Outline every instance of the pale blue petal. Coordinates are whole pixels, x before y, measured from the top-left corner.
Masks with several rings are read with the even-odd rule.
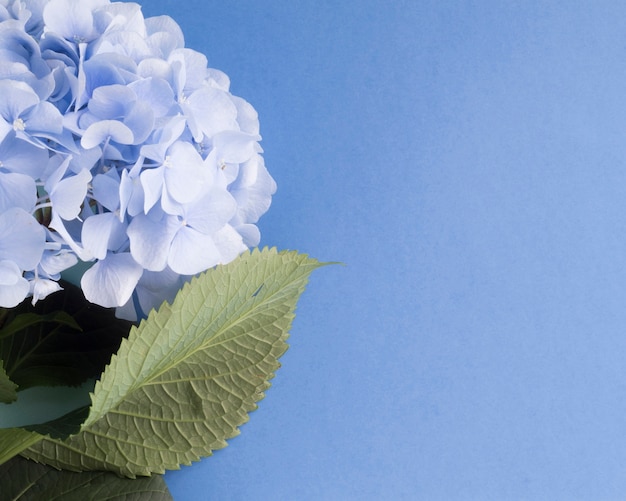
[[[155,144],[147,144],[141,147],[141,153],[144,157],[155,161],[158,163],[163,163],[168,149],[175,141],[179,139],[185,129],[185,119],[180,116],[175,116],[170,119],[162,128],[155,131],[149,141]]]
[[[120,221],[117,217],[116,213],[116,218],[117,222],[113,226],[109,239],[108,246],[108,250],[115,252],[125,252],[129,251],[129,241],[128,236],[126,232],[128,225],[127,220]]]
[[[27,60],[39,54],[39,49],[36,41],[23,30],[19,23],[4,23],[2,26],[2,31],[0,34],[0,48],[9,50],[20,56],[23,60]]]
[[[154,77],[162,79],[169,82],[173,78],[171,66],[165,60],[154,58],[148,58],[143,60],[138,64],[137,71],[137,75],[143,78]]]
[[[259,219],[269,208],[271,204],[271,198],[276,190],[276,184],[264,165],[262,157],[258,156],[257,158],[243,164],[240,169],[240,177],[228,189],[237,202],[238,208],[238,216],[242,222],[249,223],[256,223]]]
[[[227,225],[213,234],[213,239],[220,252],[222,258],[221,260],[221,264],[225,264],[230,262],[238,256],[243,251],[247,250],[247,248],[243,241],[242,237],[231,225]]]
[[[18,265],[11,260],[0,260],[0,286],[15,285],[22,276],[22,271]]]
[[[215,150],[210,150],[204,161],[206,180],[208,186],[210,186],[226,190],[228,188],[227,177],[224,172],[228,166],[217,162],[216,154]]]
[[[17,265],[10,261],[0,261],[0,307],[8,308],[12,308],[18,305],[25,299],[29,292],[30,288],[28,281],[22,277],[21,271]]]
[[[119,226],[125,227],[114,214],[110,213],[97,214],[87,218],[83,223],[82,228],[81,241],[84,249],[97,259],[105,259],[110,241],[113,234]]]
[[[229,187],[230,184],[238,178],[240,169],[240,164],[236,163],[227,163],[222,161],[219,165],[219,172],[217,172],[216,180],[222,188],[222,183],[224,188]],[[206,161],[205,164],[209,164]]]
[[[130,242],[130,251],[135,260],[139,263],[146,269],[152,271],[162,271],[166,266],[172,240],[181,226],[176,217],[164,215],[159,220],[153,220],[149,215],[139,214],[131,221],[128,227],[127,232]]]
[[[116,211],[120,205],[120,178],[115,169],[112,169],[105,174],[99,174],[95,176],[92,183],[93,189],[93,196],[101,205],[111,211]]]
[[[44,299],[49,295],[55,292],[62,290],[61,286],[55,281],[43,278],[34,278],[29,282],[30,291],[29,291],[32,296],[31,304],[35,305],[37,301]]]
[[[115,3],[105,4],[94,12],[94,21],[97,31],[104,33],[108,30],[123,30],[136,32],[140,34],[144,37],[147,36],[144,20],[140,5],[136,3],[131,3],[113,2]]]
[[[0,118],[0,141],[2,141],[13,132],[14,132],[12,125],[7,122],[4,118]]]
[[[57,108],[49,102],[41,102],[29,110],[23,117],[25,124],[25,129],[28,134],[37,135],[41,135],[38,133],[44,133],[49,136],[56,134],[61,134],[63,127],[63,117]]]
[[[151,50],[152,54],[164,58],[168,58],[172,51],[181,48],[175,37],[168,33],[164,32],[160,32],[149,36],[146,41]]]
[[[258,114],[251,104],[240,97],[231,95],[230,97],[237,109],[237,121],[240,127],[241,131],[256,136],[259,134],[260,127],[259,123]]]
[[[91,125],[85,132],[81,140],[81,146],[86,149],[93,148],[103,143],[109,139],[122,144],[132,144],[134,140],[133,132],[123,123],[116,120],[102,120]]]
[[[145,24],[151,47],[158,50],[161,57],[167,58],[172,51],[184,47],[184,35],[178,24],[170,16],[156,16],[145,19]]]
[[[111,142],[105,147],[103,156],[105,160],[113,162],[118,162],[126,164],[134,163],[138,156],[138,149],[130,145]]]
[[[185,220],[188,225],[205,234],[211,234],[218,230],[228,223],[238,209],[235,200],[228,192],[218,189],[211,189],[200,199],[186,208],[185,215]]]
[[[192,144],[180,141],[173,144],[171,148],[164,164],[165,168],[163,176],[167,191],[172,197],[176,201],[184,204],[193,201],[202,192],[204,177],[203,178],[204,166],[202,158]]]
[[[64,121],[67,128],[71,128],[72,132],[78,136],[82,136],[87,129],[91,126],[105,119],[94,114],[87,107],[83,111],[79,112],[77,118],[76,123],[69,124],[67,120]]]
[[[83,69],[85,76],[85,91],[89,97],[99,87],[118,84],[124,85],[126,82],[123,75],[124,67],[130,67],[130,71],[133,71],[133,62],[128,60],[125,56],[114,54],[103,54],[96,55],[86,61],[83,65]]]
[[[141,144],[150,136],[155,124],[155,117],[150,104],[145,102],[137,102],[126,115],[123,120],[124,124],[132,131],[134,139],[133,144]]]
[[[171,57],[169,61],[170,66],[171,76],[171,82],[174,93],[178,100],[182,101],[185,97],[184,92],[183,93],[185,84],[186,74],[183,61],[179,60],[171,60]]]
[[[223,91],[228,92],[230,85],[230,80],[228,76],[223,72],[219,70],[212,68],[207,68],[207,74],[206,81],[211,87],[215,87]]]
[[[66,39],[77,43],[82,42],[87,42],[93,40],[97,35],[94,29],[92,10],[88,2],[84,0],[51,0],[44,9],[43,16],[46,31],[52,32]]]
[[[17,79],[16,77],[29,72],[28,63],[27,59],[19,55],[13,50],[9,48],[0,47],[0,59],[3,63],[0,67],[0,79]],[[4,45],[6,42],[3,36],[3,32],[0,31],[0,44]]]
[[[165,302],[172,303],[176,295],[187,279],[167,268],[160,272],[152,272],[145,270],[140,279],[135,290],[144,319],[150,311],[159,307]],[[125,319],[131,321],[135,321],[139,320],[134,301],[131,298],[126,304],[116,309],[116,317]]]
[[[188,93],[203,86],[207,76],[207,66],[208,62],[205,55],[189,48],[182,48],[172,52],[168,59],[169,63],[178,62],[181,64],[184,75],[184,88],[184,92]]]
[[[61,241],[65,244],[68,245],[77,256],[84,261],[88,261],[94,259],[89,253],[84,251],[81,246],[76,243],[76,238],[72,236],[70,229],[67,228],[65,223],[54,210],[53,212],[51,221],[48,226],[55,231],[53,234],[56,241]]]
[[[177,273],[184,275],[194,275],[220,263],[222,256],[211,236],[199,232],[189,227],[183,227],[178,231],[173,239],[167,263],[171,269]]]
[[[99,261],[86,271],[81,280],[81,288],[88,301],[106,307],[117,307],[126,303],[131,296],[143,272],[142,266],[135,262],[130,253],[123,253],[117,254],[109,253],[104,260]]]
[[[132,108],[137,99],[137,97],[131,89],[124,85],[117,84],[98,87],[93,91],[92,98],[88,104],[88,110],[101,119],[123,119]]]
[[[85,114],[90,112],[85,109],[77,112],[66,112],[63,116],[63,127],[80,136],[83,132],[86,127],[81,127],[81,123]]]
[[[163,211],[168,214],[172,215],[179,216],[183,218],[186,206],[174,200],[169,194],[167,190],[163,190],[162,196],[160,202],[160,206]]]
[[[33,61],[31,61],[30,71],[13,77],[16,80],[22,81],[32,88],[42,101],[48,100],[54,91],[56,83],[54,77],[50,72],[50,68],[46,65],[46,70],[47,74],[43,76],[38,76],[34,74],[34,71],[40,71],[33,67]]]
[[[160,272],[152,272],[145,270],[136,288],[137,295],[142,312],[145,318],[150,311],[159,307],[165,302],[172,303],[176,295],[185,283],[185,278],[167,268]],[[123,318],[132,321],[138,320],[134,302],[130,299],[126,304],[116,310],[116,317]]]
[[[81,155],[79,146],[77,144],[72,133],[66,129],[62,129],[60,133],[51,133],[43,131],[37,132],[36,137],[49,140],[50,141],[38,141],[39,144],[43,144],[45,148],[52,152],[65,153],[72,153],[78,157]]]
[[[151,77],[138,80],[130,84],[128,87],[133,90],[136,95],[138,100],[148,102],[156,117],[163,117],[169,114],[175,103],[174,94],[169,84],[163,78],[153,78]]]
[[[255,136],[242,132],[234,130],[228,130],[215,135],[212,140],[218,162],[233,163],[242,163],[250,159],[256,152],[257,141],[260,140],[260,136]]]
[[[60,102],[64,99],[70,90],[70,79],[65,71],[67,67],[63,62],[54,60],[47,60],[51,70],[51,77],[53,80],[54,87],[49,97],[50,102],[54,102],[61,106],[62,106]]]
[[[76,175],[65,178],[58,182],[51,192],[49,193],[49,197],[52,203],[53,211],[58,214],[61,218],[69,221],[77,217],[81,210],[81,206],[87,194],[88,184],[92,177],[89,171],[83,170]]]
[[[0,213],[12,207],[18,207],[30,212],[35,206],[37,199],[37,188],[34,179],[27,175],[16,173],[0,173]]]
[[[182,277],[168,268],[160,272],[156,272],[144,271],[137,289],[140,306],[144,313],[148,314],[151,310],[159,308],[165,302],[172,303],[180,289],[182,288],[184,281]]]
[[[68,70],[73,66],[73,73],[76,73],[79,61],[79,56],[76,45],[68,41],[56,34],[49,32],[40,40],[40,49],[42,54],[46,60],[55,59],[63,61],[68,66]]]
[[[0,22],[2,22],[13,19],[13,18],[5,6],[0,5]]]
[[[205,136],[196,117],[192,108],[188,104],[181,102],[179,105],[184,115],[187,122],[187,126],[193,138],[194,142],[201,143],[205,140]]]
[[[34,36],[38,36],[43,28],[43,11],[44,7],[48,0],[22,0],[31,15],[26,24],[27,32]]]
[[[119,212],[120,212],[119,216],[122,220],[124,218],[130,201],[133,194],[135,181],[139,184],[139,179],[130,177],[127,169],[124,169],[121,174],[119,190],[120,205]]]
[[[56,155],[49,159],[44,176],[46,180],[44,187],[47,193],[51,193],[64,176],[70,164],[71,158],[70,156]]]
[[[163,179],[165,167],[157,167],[159,168],[147,169],[142,172],[140,176],[144,194],[144,200],[143,211],[146,213],[154,206],[161,197],[163,190]]]
[[[83,169],[90,170],[98,163],[101,161],[102,152],[100,148],[94,148],[87,150],[81,147],[79,143],[76,146],[76,154],[72,155],[70,163],[70,169],[75,172],[78,172]]]
[[[144,205],[144,191],[139,177],[131,177],[125,168],[122,172],[120,184],[120,218],[123,218],[127,212],[130,216],[135,216],[143,211]]]
[[[49,276],[53,277],[68,269],[76,264],[78,260],[74,253],[66,249],[62,249],[56,252],[50,251],[45,251],[40,264],[41,269]]]
[[[19,208],[12,208],[0,214],[0,259],[13,261],[23,270],[32,270],[37,266],[41,259],[45,245],[45,230],[29,213]]]
[[[144,37],[138,33],[127,31],[111,31],[98,40],[94,49],[95,54],[106,54],[117,53],[138,62],[148,57],[154,56]]]
[[[236,120],[237,114],[237,109],[226,92],[210,87],[204,87],[191,94],[188,98],[186,103],[181,105],[185,111],[186,116],[192,115],[199,128],[206,136],[211,137],[220,132],[227,130],[238,130],[238,125]]]
[[[21,115],[24,111],[40,102],[39,96],[25,83],[14,80],[0,80],[0,115],[10,124]]]
[[[235,227],[235,230],[241,235],[243,242],[246,247],[250,248],[258,246],[260,239],[260,232],[257,226],[250,224],[242,224]]]

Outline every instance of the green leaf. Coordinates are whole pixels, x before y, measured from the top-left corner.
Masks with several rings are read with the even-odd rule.
[[[64,439],[79,432],[83,424],[89,413],[89,407],[85,406],[74,410],[58,418],[45,423],[22,426],[23,429],[37,433],[43,436],[48,436],[55,439]]]
[[[3,324],[0,330],[0,359],[9,378],[18,385],[20,390],[35,386],[76,386],[88,379],[99,376],[113,354],[118,348],[122,338],[128,334],[131,323],[115,318],[113,310],[97,306],[87,302],[80,289],[68,283],[63,283],[64,290],[55,293],[33,307],[27,300],[14,309],[2,311]]]
[[[95,387],[90,414],[80,433],[63,441],[44,439],[23,452],[25,456],[57,467],[72,470],[111,470],[126,476],[147,475],[177,468],[225,446],[225,440],[238,434],[238,427],[248,420],[248,413],[255,409],[279,364],[278,359],[287,348],[286,341],[296,305],[312,271],[322,265],[317,261],[295,252],[279,252],[265,249],[244,254],[228,265],[220,266],[194,279],[181,290],[172,305],[165,304],[131,332]]]
[[[0,402],[5,403],[9,403],[14,402],[17,398],[17,390],[18,386],[10,380],[5,370],[4,369],[3,362],[0,358]]]
[[[33,462],[20,457],[17,457],[0,467],[0,482],[2,499],[14,501],[108,501],[112,500],[141,501],[172,501],[173,499],[162,476],[158,475],[134,480],[125,479],[108,472],[76,473],[56,470],[50,467]]]
[[[43,438],[42,436],[37,433],[31,432],[21,428],[5,428],[0,430],[0,466],[4,463]]]
[[[89,412],[89,407],[81,407],[70,412],[56,419],[40,424],[27,425],[22,427],[4,428],[0,428],[0,465],[6,462],[46,436],[56,439],[64,440],[71,435],[78,433]]]
[[[13,317],[0,331],[0,339],[13,335],[28,328],[42,323],[51,322],[67,326],[73,329],[80,330],[80,327],[72,317],[67,312],[61,311],[57,311],[48,314],[24,313]],[[21,307],[29,308],[26,304]]]

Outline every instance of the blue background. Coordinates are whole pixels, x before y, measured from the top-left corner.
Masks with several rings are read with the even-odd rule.
[[[625,499],[626,491],[626,3],[615,1],[455,1],[345,0],[267,1],[143,0],[145,15],[171,14],[181,25],[188,46],[207,54],[210,64],[231,76],[232,92],[249,100],[259,112],[266,162],[279,187],[270,212],[261,220],[262,244],[303,251],[317,258],[347,263],[316,272],[300,303],[287,354],[267,396],[240,435],[212,457],[166,476],[175,500],[345,500],[392,499],[455,500],[580,500]]]

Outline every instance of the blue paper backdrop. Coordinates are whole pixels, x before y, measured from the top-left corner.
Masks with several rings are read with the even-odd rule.
[[[300,304],[292,331],[291,346],[265,400],[229,446],[201,463],[166,476],[175,500],[335,500],[403,499],[438,500],[526,500],[624,499],[626,495],[626,44],[626,3],[614,1],[445,1],[355,0],[257,1],[153,0],[142,2],[146,15],[170,14],[181,24],[189,46],[208,55],[211,66],[225,71],[232,79],[232,92],[249,100],[259,110],[266,161],[279,186],[272,208],[262,221],[263,244],[304,251],[320,259],[347,263],[317,271]]]

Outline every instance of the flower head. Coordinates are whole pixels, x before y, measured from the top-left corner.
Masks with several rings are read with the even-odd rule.
[[[229,80],[222,72],[208,68],[206,56],[185,47],[181,29],[169,16],[144,19],[139,4],[94,0],[6,0],[0,7],[0,306],[13,307],[29,295],[34,303],[59,289],[59,274],[79,261],[94,263],[80,281],[87,300],[108,307],[117,307],[121,316],[135,320],[172,295],[188,277],[235,258],[241,251],[258,244],[260,236],[255,224],[268,207],[276,187],[260,156],[258,118],[250,103],[229,93]]]

